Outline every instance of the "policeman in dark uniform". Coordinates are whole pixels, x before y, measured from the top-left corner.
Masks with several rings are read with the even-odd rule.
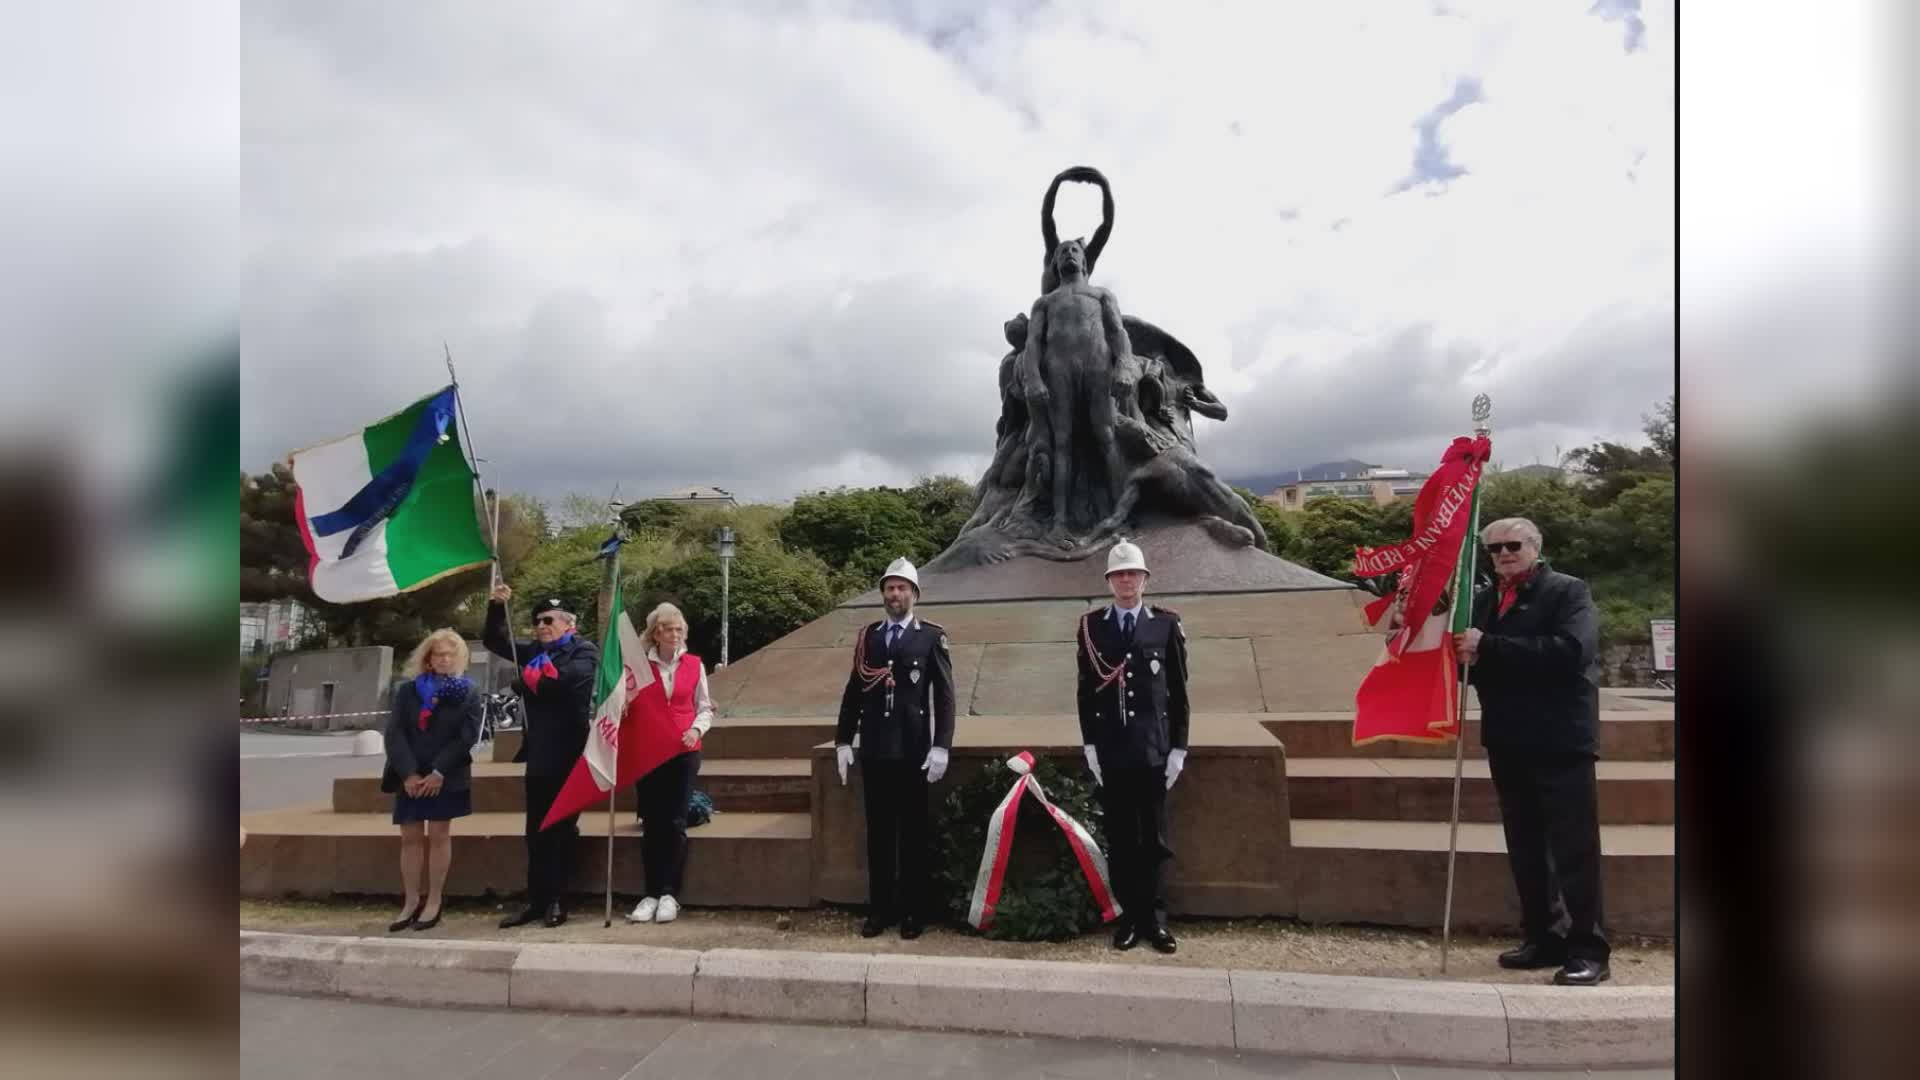
[[[543,917],[548,928],[566,922],[563,891],[570,880],[579,831],[577,814],[543,831],[539,827],[582,752],[588,737],[599,648],[576,633],[576,617],[559,598],[544,598],[534,605],[535,640],[515,643],[510,639],[506,606],[512,590],[501,582],[492,593],[482,640],[492,654],[520,663],[512,689],[523,698],[524,737],[515,761],[524,763],[527,857],[527,907],[499,923],[503,929],[521,926]]]
[[[1078,711],[1087,763],[1100,788],[1115,893],[1123,910],[1112,937],[1115,949],[1132,949],[1143,936],[1161,953],[1176,953],[1177,941],[1166,926],[1165,861],[1173,856],[1167,839],[1166,796],[1182,771],[1187,753],[1189,718],[1186,636],[1178,612],[1144,604],[1148,571],[1141,548],[1123,539],[1109,553],[1106,578],[1115,603],[1082,615],[1078,635]]]
[[[951,655],[944,628],[911,614],[920,592],[917,569],[902,557],[890,564],[880,584],[887,618],[863,628],[855,648],[854,665],[842,698],[836,733],[836,765],[843,786],[855,756],[853,744],[858,733],[867,826],[870,905],[861,936],[877,937],[898,917],[902,939],[913,940],[923,932],[931,841],[929,829],[929,785],[940,780],[947,768],[954,729],[954,698]]]

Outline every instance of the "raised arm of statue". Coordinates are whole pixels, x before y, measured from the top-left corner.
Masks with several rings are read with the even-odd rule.
[[[1095,184],[1102,190],[1102,222],[1086,247],[1087,271],[1089,277],[1111,234],[1115,216],[1115,205],[1110,185],[1102,173],[1093,167],[1079,166],[1064,170],[1052,180],[1043,199],[1041,215],[1043,240],[1045,247],[1043,258],[1049,265],[1060,240],[1054,220],[1054,212],[1058,191],[1063,182],[1071,181]],[[1043,292],[1050,291],[1055,286],[1043,277]]]
[[[1182,385],[1182,401],[1190,411],[1217,421],[1227,420],[1228,411],[1226,406],[1209,390],[1202,384],[1187,382]]]

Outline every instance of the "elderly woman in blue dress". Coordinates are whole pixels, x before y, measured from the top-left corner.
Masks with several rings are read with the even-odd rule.
[[[404,681],[392,692],[392,712],[385,734],[387,762],[381,789],[395,795],[393,822],[401,828],[401,873],[404,893],[401,917],[390,925],[389,932],[429,930],[441,921],[444,885],[451,862],[451,821],[471,814],[471,750],[480,735],[482,696],[466,676],[470,648],[456,631],[444,627],[432,633],[415,648],[403,670]]]

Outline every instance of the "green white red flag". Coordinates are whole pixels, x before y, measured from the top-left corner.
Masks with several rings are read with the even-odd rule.
[[[1388,638],[1377,660],[1357,691],[1353,745],[1385,740],[1441,743],[1459,736],[1458,666],[1451,634],[1466,628],[1471,618],[1472,570],[1478,524],[1479,483],[1491,450],[1488,438],[1456,438],[1415,500],[1412,538],[1385,548],[1356,548],[1354,573],[1364,578],[1399,571],[1396,593],[1367,605],[1368,624],[1376,626],[1397,604],[1404,624]]]
[[[659,718],[647,717],[643,694],[658,682],[653,664],[647,658],[646,647],[624,607],[620,583],[616,581],[611,600],[611,610],[619,613],[607,641],[603,644],[595,684],[595,710],[584,749],[541,825],[541,830],[601,803],[614,788],[629,786],[683,750],[679,733]],[[645,698],[664,706],[664,700],[657,691]]]
[[[473,471],[458,440],[456,387],[448,386],[394,414],[352,434],[293,453],[289,461],[298,487],[295,516],[310,559],[309,580],[316,597],[332,603],[352,603],[396,595],[489,563],[492,554],[481,533],[473,488]]]

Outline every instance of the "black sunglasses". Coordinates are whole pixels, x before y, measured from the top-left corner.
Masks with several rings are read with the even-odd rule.
[[[1503,551],[1510,553],[1518,553],[1525,545],[1524,541],[1491,542],[1485,546],[1489,555],[1497,554]]]
[[[538,616],[535,620],[536,625],[549,625],[556,624],[562,620],[557,616],[551,614]]]

